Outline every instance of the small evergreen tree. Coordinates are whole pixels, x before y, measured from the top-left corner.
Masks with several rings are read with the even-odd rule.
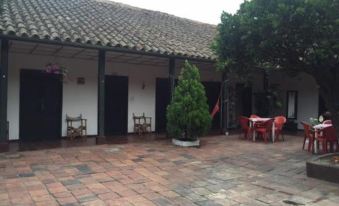
[[[193,140],[202,135],[206,133],[209,129],[211,125],[211,118],[209,112],[209,107],[207,103],[207,98],[205,94],[205,90],[203,86],[200,81],[200,76],[198,68],[194,65],[192,65],[187,61],[186,61],[179,77],[179,81],[177,86],[176,86],[172,100],[170,104],[167,108],[167,131],[170,136],[178,139]]]

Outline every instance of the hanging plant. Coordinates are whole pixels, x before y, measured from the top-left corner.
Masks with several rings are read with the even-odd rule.
[[[62,81],[66,81],[64,80],[69,79],[68,74],[69,72],[67,68],[56,63],[48,63],[47,65],[46,63],[45,70],[46,73],[55,74],[61,74],[62,76]]]

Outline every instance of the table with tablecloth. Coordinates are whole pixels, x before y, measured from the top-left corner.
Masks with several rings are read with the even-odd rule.
[[[272,118],[261,118],[255,117],[257,118],[249,118],[250,125],[249,123],[250,128],[252,128],[253,132],[253,141],[257,140],[256,139],[256,135],[255,126],[256,123],[263,123],[267,121],[272,120]],[[272,131],[271,135],[272,141],[274,144],[275,138],[275,125],[273,121],[272,127]]]
[[[317,140],[319,132],[322,132],[320,131],[328,127],[332,127],[334,125],[330,124],[319,124],[314,126],[313,125],[314,133],[314,153],[317,154],[318,152],[318,138]]]

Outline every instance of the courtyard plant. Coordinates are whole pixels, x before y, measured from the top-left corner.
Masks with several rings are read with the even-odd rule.
[[[207,103],[207,98],[205,93],[205,89],[200,80],[200,75],[199,70],[196,66],[191,64],[186,60],[184,64],[179,77],[178,83],[175,89],[171,102],[167,108],[167,132],[170,137],[184,141],[195,141],[198,137],[207,133],[210,128],[211,124],[211,118],[209,112],[209,107]]]

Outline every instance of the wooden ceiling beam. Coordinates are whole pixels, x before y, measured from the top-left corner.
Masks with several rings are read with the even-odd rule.
[[[57,48],[52,54],[53,55],[57,55],[64,47],[65,46],[61,46]]]
[[[79,55],[85,51],[86,51],[85,47],[84,49],[82,49],[76,52],[72,55],[71,54],[71,58],[74,58]]]
[[[35,53],[34,52],[39,46],[39,44],[35,44],[31,50],[29,52],[29,54]]]

